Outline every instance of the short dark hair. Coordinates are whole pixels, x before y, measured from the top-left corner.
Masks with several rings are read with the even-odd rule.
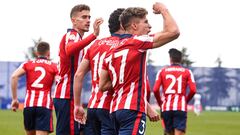
[[[39,55],[44,56],[45,56],[48,51],[50,50],[50,46],[49,43],[42,41],[38,43],[37,46],[37,51]]]
[[[182,52],[174,48],[171,48],[171,50],[170,48],[168,52],[171,59],[173,63],[181,63],[182,59]]]
[[[145,17],[148,13],[146,9],[145,8],[137,7],[131,7],[127,8],[126,10],[124,10],[120,16],[120,21],[124,29],[127,29],[130,25],[130,24],[134,19],[139,18],[141,19]]]
[[[70,15],[70,19],[71,18],[76,15],[77,12],[82,12],[80,11],[86,10],[90,11],[90,7],[87,5],[83,4],[79,4],[75,6],[74,6],[71,11]]]
[[[108,21],[108,25],[110,33],[114,33],[120,29],[120,22],[119,18],[122,13],[125,9],[123,8],[119,8],[115,10],[110,14],[110,16]]]

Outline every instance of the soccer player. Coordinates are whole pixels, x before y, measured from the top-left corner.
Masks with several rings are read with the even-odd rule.
[[[113,91],[100,92],[99,87],[99,76],[103,61],[106,54],[107,50],[109,50],[112,45],[118,44],[120,39],[124,37],[123,30],[120,26],[119,17],[124,10],[123,8],[118,8],[111,14],[109,20],[108,19],[109,25],[108,24],[111,36],[95,41],[93,45],[88,49],[81,63],[76,72],[74,80],[74,99],[75,106],[74,113],[75,119],[81,123],[84,123],[85,118],[84,117],[84,110],[81,105],[81,94],[84,77],[89,70],[91,70],[92,80],[92,90],[90,99],[88,103],[87,118],[86,125],[84,129],[84,135],[114,135],[114,128],[109,116],[110,103],[111,103]]]
[[[53,105],[51,95],[51,89],[54,82],[55,77],[58,71],[57,69],[57,65],[49,60],[50,48],[48,42],[40,42],[37,46],[37,54],[38,56],[36,60],[30,60],[21,64],[19,68],[14,71],[11,78],[12,100],[11,107],[14,112],[19,107],[19,102],[17,96],[17,92],[18,80],[20,76],[26,74],[26,94],[23,113],[24,119],[24,124],[25,130],[27,135],[47,135],[53,131],[53,127],[52,110]]]
[[[199,116],[202,110],[201,99],[201,94],[197,93],[194,95],[194,113],[198,116]]]
[[[196,92],[196,86],[192,72],[188,69],[183,67],[180,65],[182,58],[182,53],[178,50],[174,48],[173,48],[169,50],[170,61],[171,65],[163,68],[159,71],[157,75],[156,80],[153,91],[157,101],[161,109],[162,115],[163,120],[165,125],[165,130],[167,134],[174,135],[184,135],[186,130],[187,112],[187,104],[192,98]],[[160,92],[160,88],[162,85],[162,90],[163,100],[161,100]],[[191,91],[187,94],[186,90],[189,85],[190,90]]]
[[[144,8],[136,7],[132,7],[128,8],[124,11],[120,17],[120,21],[128,37],[123,40],[117,45],[112,48],[110,52],[106,57],[104,61],[103,68],[101,72],[99,90],[105,91],[112,88],[114,92],[113,99],[111,105],[110,111],[117,133],[121,135],[126,134],[132,135],[143,134],[145,133],[146,121],[146,109],[148,103],[146,99],[146,53],[147,49],[156,48],[162,46],[171,41],[175,39],[179,36],[179,30],[177,25],[166,7],[161,3],[155,3],[153,6],[153,10],[155,14],[162,14],[164,22],[163,21],[164,26],[162,31],[156,33],[151,36],[147,35],[150,31],[151,27],[146,17],[147,12]]]
[[[90,7],[84,4],[80,4],[73,7],[70,14],[71,21],[73,26],[63,37],[60,43],[59,50],[59,60],[60,58],[59,66],[59,70],[60,70],[58,74],[60,78],[57,82],[56,88],[54,94],[54,98],[53,100],[57,119],[56,132],[57,135],[75,135],[75,134],[79,135],[80,129],[81,128],[78,122],[74,121],[74,117],[73,115],[74,109],[73,86],[74,75],[77,69],[78,65],[82,59],[84,47],[90,44],[99,34],[99,28],[100,24],[104,21],[100,18],[95,20],[94,25],[93,23],[94,32],[82,40],[84,33],[89,31],[90,21]]]

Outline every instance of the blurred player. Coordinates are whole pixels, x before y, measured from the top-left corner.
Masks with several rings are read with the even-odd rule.
[[[194,113],[198,116],[199,116],[202,110],[201,99],[201,95],[197,93],[194,95]]]
[[[94,32],[82,40],[84,33],[89,31],[90,21],[90,9],[88,5],[80,4],[73,7],[71,11],[70,16],[73,27],[67,31],[67,32],[63,37],[60,43],[59,50],[59,60],[60,58],[59,66],[60,70],[58,74],[60,78],[57,82],[56,88],[54,94],[54,99],[53,99],[57,120],[56,131],[56,135],[79,135],[80,130],[80,126],[74,119],[74,114],[73,116],[74,109],[73,86],[74,75],[77,69],[79,63],[81,62],[83,54],[83,49],[93,41],[99,34],[99,27],[103,20],[101,19],[96,19],[93,25]]]
[[[89,70],[91,70],[92,78],[92,90],[90,99],[88,103],[87,118],[86,125],[84,131],[84,135],[114,135],[114,128],[109,116],[110,103],[111,103],[113,91],[100,92],[99,87],[99,76],[103,61],[107,51],[109,50],[112,45],[118,44],[119,40],[125,35],[121,35],[124,31],[120,27],[119,17],[124,10],[123,8],[119,8],[114,11],[110,16],[109,21],[109,29],[112,36],[95,41],[93,45],[88,49],[85,56],[77,70],[75,75],[74,82],[74,101],[75,105],[74,114],[76,120],[84,124],[85,117],[84,119],[84,110],[81,104],[81,94],[84,77]]]
[[[182,58],[182,53],[178,50],[173,48],[169,50],[170,61],[171,65],[164,68],[159,71],[157,75],[156,80],[153,91],[157,101],[161,109],[162,115],[163,121],[164,119],[165,129],[166,133],[172,135],[185,135],[187,116],[187,104],[192,98],[196,92],[196,86],[192,72],[188,69],[183,67],[180,65]],[[163,101],[161,100],[160,93],[160,87],[162,86],[163,97]],[[189,85],[190,91],[186,97],[186,89]]]
[[[27,135],[47,135],[53,131],[53,127],[52,110],[53,105],[51,95],[51,89],[54,82],[55,76],[57,73],[57,65],[53,63],[49,60],[50,48],[48,43],[44,42],[40,42],[37,46],[37,59],[28,61],[21,64],[19,68],[15,70],[11,77],[12,99],[11,107],[14,112],[18,108],[19,104],[17,97],[17,92],[18,80],[20,76],[26,74],[26,85],[27,87],[23,113],[24,119],[24,125]]]
[[[104,61],[103,68],[100,78],[100,84],[99,89],[104,91],[113,88],[114,92],[113,98],[110,110],[112,119],[113,119],[117,134],[122,135],[126,134],[133,135],[144,134],[146,125],[146,109],[148,103],[146,99],[147,94],[146,91],[146,53],[147,49],[157,48],[175,39],[179,36],[179,31],[177,25],[165,6],[161,3],[155,3],[153,6],[153,10],[155,14],[162,14],[164,22],[164,26],[163,31],[156,33],[152,36],[147,35],[150,31],[151,27],[146,17],[147,11],[143,8],[136,7],[128,8],[124,11],[120,17],[120,21],[128,37],[124,39],[117,45],[112,47],[111,51]],[[159,115],[153,119],[159,120]]]

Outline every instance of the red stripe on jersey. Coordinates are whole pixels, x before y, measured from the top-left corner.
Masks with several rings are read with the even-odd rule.
[[[38,106],[38,101],[39,95],[39,91],[35,91],[35,95],[34,93],[35,98],[34,96],[33,106]],[[33,92],[33,91],[32,90],[32,92]],[[32,94],[31,93],[31,95],[32,95]]]

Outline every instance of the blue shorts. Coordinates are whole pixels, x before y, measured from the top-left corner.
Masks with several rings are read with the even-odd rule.
[[[186,126],[187,116],[187,112],[181,111],[165,111],[161,113],[162,115],[163,121],[164,119],[165,129],[167,133],[169,133],[173,131],[175,130],[173,129],[177,129],[182,131],[185,132]]]
[[[110,118],[109,110],[104,109],[88,108],[87,113],[87,119],[86,124],[84,130],[84,135],[115,135],[115,132],[114,127]]]
[[[80,133],[80,131],[82,131],[84,126],[79,124],[79,123],[74,120],[74,103],[73,99],[60,99],[54,98],[53,100],[55,109],[56,117],[57,117],[56,130],[56,135],[79,135]]]
[[[141,135],[145,134],[146,122],[146,114],[138,111],[132,110],[122,109],[124,110],[118,110],[114,112],[110,115],[114,125],[115,129],[115,134],[122,135]]]
[[[52,110],[42,107],[25,107],[23,111],[24,121],[24,125],[25,129],[29,131],[30,130],[35,130],[48,131],[49,133],[53,132],[53,125]]]

